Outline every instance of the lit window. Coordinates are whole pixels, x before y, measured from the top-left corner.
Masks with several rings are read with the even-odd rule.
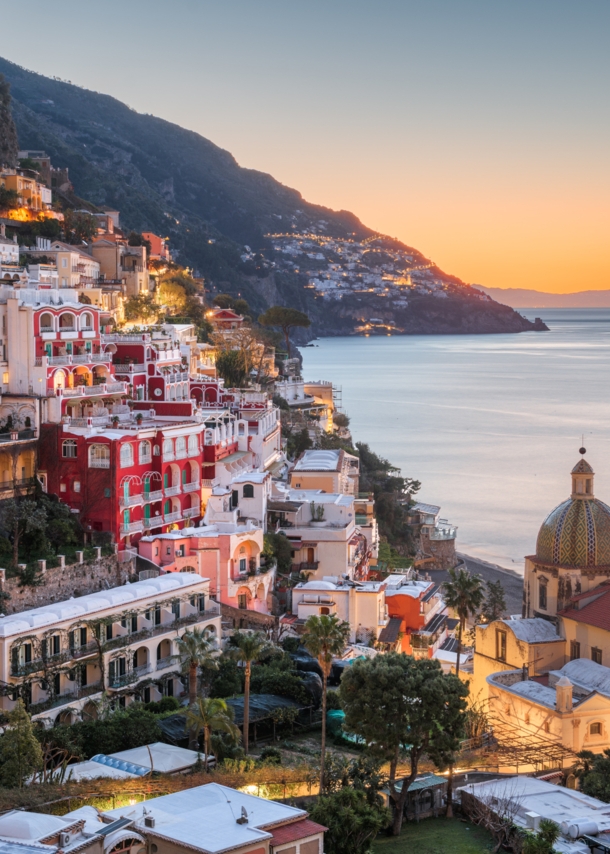
[[[66,491],[66,484],[64,483],[60,483],[60,491],[61,493],[65,493]]]
[[[496,658],[500,661],[506,662],[507,644],[507,636],[505,631],[496,630]]]
[[[4,371],[6,372],[3,372],[3,382],[4,384],[8,384],[9,380],[9,375],[8,371]]]

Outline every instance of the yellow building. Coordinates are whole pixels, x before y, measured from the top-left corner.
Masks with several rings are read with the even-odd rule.
[[[37,426],[38,422],[36,400],[32,398],[3,395],[0,405],[0,501],[26,495],[34,490],[37,471]]]
[[[524,617],[534,617],[553,618],[570,603],[573,596],[591,590],[610,579],[610,507],[594,497],[594,471],[583,457],[571,471],[572,487],[571,496],[552,511],[542,525],[538,535],[535,555],[526,558],[524,585]]]
[[[10,170],[0,175],[0,186],[16,192],[22,206],[30,208],[32,211],[39,212],[46,210],[51,206],[52,200],[52,191],[46,187],[35,179],[22,174],[15,170]]]
[[[316,489],[328,493],[338,493],[358,495],[359,475],[359,458],[342,450],[316,450],[306,450],[293,466],[288,475],[289,485],[295,489],[312,490]]]

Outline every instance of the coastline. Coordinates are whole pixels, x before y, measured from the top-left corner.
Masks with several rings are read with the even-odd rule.
[[[521,614],[523,598],[523,576],[513,570],[502,567],[468,555],[459,551],[457,556],[464,561],[468,570],[481,576],[484,581],[494,582],[500,581],[504,590],[508,614]],[[444,570],[430,570],[430,574],[433,581],[441,583],[448,579],[448,572]]]

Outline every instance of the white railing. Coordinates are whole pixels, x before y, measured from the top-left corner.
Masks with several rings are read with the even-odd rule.
[[[121,496],[119,500],[120,507],[127,507],[138,506],[143,503],[143,495],[137,495]]]
[[[144,492],[143,497],[145,503],[153,502],[157,501],[162,500],[163,496],[163,490],[159,489],[154,491]]]
[[[111,354],[93,353],[88,353],[84,354],[72,355],[72,363],[75,364],[100,363],[111,363]]]
[[[175,452],[175,459],[177,460],[184,459],[187,457],[187,453],[186,449],[182,449]]]
[[[190,518],[200,515],[201,510],[199,506],[187,508],[182,511],[184,518]]]
[[[165,462],[172,461],[176,458],[173,451],[170,452],[164,452],[163,455],[163,461]]]
[[[102,335],[102,341],[107,343],[124,342],[150,342],[151,338],[149,333],[135,334],[126,334],[110,333]]]
[[[170,497],[171,496],[175,496],[181,494],[182,488],[180,484],[169,487],[166,487],[164,491],[166,496]]]
[[[213,479],[202,479],[201,482],[201,486],[204,488],[212,488],[215,484],[216,486],[216,481]]]
[[[182,511],[180,510],[168,514],[164,514],[163,519],[164,524],[168,524],[180,521],[182,518]]]
[[[84,418],[65,416],[63,420],[63,423],[70,426],[83,428],[105,426],[107,425],[109,420],[107,416],[92,416]]]
[[[100,458],[98,459],[89,459],[89,468],[107,469],[111,468],[110,467],[110,458]]]
[[[145,464],[150,464],[152,461],[152,455],[140,455],[139,458],[139,463],[140,465]]]
[[[113,382],[104,384],[108,392],[126,392],[126,384],[123,382]]]
[[[146,370],[146,366],[144,363],[130,364],[119,364],[113,363],[113,369],[116,374],[123,374],[144,372]]]
[[[54,393],[60,397],[72,398],[77,397],[86,397],[102,395],[113,392],[117,392],[126,393],[126,384],[122,382],[116,382],[112,383],[106,383],[91,385],[92,386],[85,385],[72,388],[59,387],[55,389],[51,388],[49,390],[50,394]]]
[[[200,488],[200,481],[191,481],[191,482],[183,484],[182,488],[184,493],[188,493],[196,491]]]
[[[137,532],[141,532],[143,528],[143,522],[140,520],[121,525],[121,535],[125,535]]]

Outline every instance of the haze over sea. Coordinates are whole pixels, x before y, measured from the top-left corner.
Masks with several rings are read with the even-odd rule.
[[[522,311],[528,317],[542,316],[551,332],[496,335],[414,336],[328,338],[316,341],[316,347],[302,348],[305,379],[327,379],[342,388],[343,409],[350,417],[354,441],[361,441],[402,469],[402,474],[422,481],[418,500],[442,506],[441,515],[458,526],[457,550],[521,572],[525,555],[534,553],[537,532],[546,515],[570,494],[570,470],[578,459],[582,433],[588,460],[596,471],[595,495],[610,504],[610,309],[539,309]]]

